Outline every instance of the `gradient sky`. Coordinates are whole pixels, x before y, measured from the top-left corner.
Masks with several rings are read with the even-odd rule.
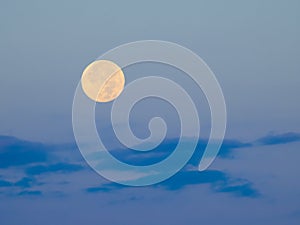
[[[185,224],[299,224],[300,218],[299,180],[300,114],[299,96],[300,92],[300,26],[300,1],[193,1],[189,2],[163,1],[13,1],[3,0],[0,9],[0,104],[0,225],[22,224],[170,224],[174,225]],[[205,60],[217,77],[223,90],[228,110],[228,123],[225,141],[218,157],[208,171],[196,174],[193,169],[199,160],[204,147],[209,128],[207,107],[202,95],[198,108],[203,122],[203,135],[195,154],[187,166],[178,174],[169,180],[154,186],[142,188],[126,188],[109,182],[100,177],[87,166],[74,142],[71,119],[73,95],[83,69],[100,55],[121,44],[144,39],[156,39],[174,42],[189,48]],[[127,68],[124,72],[131,75],[132,80],[142,73],[148,75],[163,72],[170,77],[174,75],[179,83],[188,87],[190,83],[168,67],[146,64]],[[109,126],[107,105],[96,118],[104,127]],[[144,120],[138,116],[139,108],[134,112],[138,121],[133,129],[143,134]],[[131,162],[142,164],[160,159],[142,157]],[[115,154],[126,160],[131,158],[116,149]],[[170,150],[174,144],[172,138],[164,143]],[[190,85],[190,95],[198,96],[198,92]],[[152,109],[149,102],[139,107]],[[168,137],[176,138],[175,131]],[[113,142],[108,134],[107,142]],[[162,114],[169,109],[161,108]]]

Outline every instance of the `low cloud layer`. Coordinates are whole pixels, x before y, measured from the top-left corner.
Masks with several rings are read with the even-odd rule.
[[[105,181],[101,184],[88,187],[85,183],[85,173],[91,173],[91,170],[82,158],[78,156],[79,151],[74,144],[66,145],[48,145],[21,140],[13,137],[4,136],[0,136],[0,195],[33,196],[47,194],[47,185],[52,184],[47,178],[51,180],[53,176],[59,176],[59,183],[63,183],[75,172],[77,177],[81,177],[81,185],[78,185],[78,192],[94,193],[114,191],[126,188],[128,187]],[[158,188],[170,191],[177,191],[193,185],[208,185],[213,192],[226,193],[239,197],[244,197],[255,198],[261,196],[260,192],[253,187],[253,183],[246,179],[232,176],[223,171],[209,170],[202,172],[198,172],[196,168],[202,155],[206,145],[206,140],[200,140],[195,153],[188,163],[182,170],[172,177],[165,181],[147,188]],[[293,142],[300,141],[300,134],[296,133],[271,134],[249,143],[240,142],[239,140],[224,140],[223,144],[218,156],[227,159],[233,158],[235,151],[240,149],[258,146],[286,144]],[[162,160],[170,154],[176,145],[176,140],[167,140],[159,147],[154,151],[144,154],[140,154],[129,150],[129,153],[123,149],[117,150],[113,150],[112,154],[122,160],[138,165],[147,165]],[[67,186],[61,190],[67,192]],[[69,182],[65,182],[65,186],[70,185]]]

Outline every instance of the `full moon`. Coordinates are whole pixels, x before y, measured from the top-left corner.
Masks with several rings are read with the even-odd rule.
[[[88,65],[83,72],[82,76],[81,81],[82,88],[85,94],[92,100],[98,102],[108,102],[113,100],[119,96],[124,89],[125,79],[122,69],[117,65],[113,62],[108,60],[97,60]]]

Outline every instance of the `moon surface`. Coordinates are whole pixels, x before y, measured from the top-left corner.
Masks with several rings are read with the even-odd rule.
[[[92,100],[98,102],[108,102],[113,100],[119,96],[124,89],[125,79],[122,69],[117,65],[113,62],[108,60],[97,60],[88,65],[83,72],[82,76],[81,81],[82,88],[85,94]]]

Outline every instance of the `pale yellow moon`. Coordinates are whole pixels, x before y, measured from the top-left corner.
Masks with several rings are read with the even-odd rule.
[[[97,60],[88,65],[83,72],[81,80],[82,89],[87,96],[94,101],[99,102],[108,102],[113,100],[119,96],[124,89],[125,79],[122,69],[117,65],[113,62],[108,60]]]

